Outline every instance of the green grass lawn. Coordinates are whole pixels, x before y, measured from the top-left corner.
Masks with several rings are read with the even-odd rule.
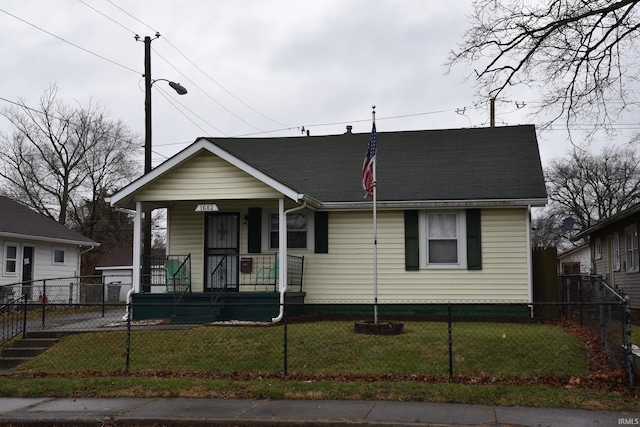
[[[400,374],[449,375],[449,362],[447,324],[435,322],[405,322],[403,334],[394,336],[365,335],[353,333],[353,322],[328,321],[324,322],[292,324],[288,326],[287,368],[289,373],[322,374]],[[159,330],[133,331],[131,336],[130,371],[157,370],[220,372],[280,372],[284,371],[283,346],[283,327],[202,327],[185,330]],[[478,375],[486,373],[499,378],[514,376],[527,377],[554,374],[584,376],[588,374],[584,347],[578,339],[558,326],[510,323],[458,323],[453,326],[453,374],[458,375]],[[126,332],[97,332],[67,336],[42,356],[21,365],[19,369],[46,372],[65,372],[125,369]]]
[[[290,375],[284,379],[283,326],[250,327],[246,326],[222,327],[203,326],[185,330],[145,330],[131,332],[130,374],[124,374],[127,338],[125,331],[85,333],[67,336],[44,354],[16,368],[13,375],[0,376],[0,396],[94,396],[115,397],[154,396],[221,397],[299,399],[365,399],[431,401],[509,405],[550,406],[600,409],[640,409],[640,403],[624,393],[570,386],[538,384],[536,379],[549,375],[563,375],[583,378],[590,375],[585,346],[580,340],[559,326],[517,323],[454,323],[452,333],[454,379],[449,378],[449,348],[447,324],[439,322],[405,322],[403,334],[395,336],[362,335],[353,333],[353,322],[341,321],[290,324],[288,328],[287,368]],[[492,378],[488,383],[458,383],[454,378]],[[411,375],[430,377],[436,380],[406,380]],[[513,377],[528,380],[514,382]]]

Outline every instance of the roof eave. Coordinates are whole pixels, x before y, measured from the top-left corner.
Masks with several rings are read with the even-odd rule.
[[[96,247],[100,246],[100,243],[91,241],[85,241],[69,239],[48,237],[44,236],[40,236],[17,233],[3,232],[0,235],[1,236],[10,239],[23,240],[27,240],[40,241],[63,244],[80,246],[87,247]]]
[[[437,200],[393,201],[377,201],[376,205],[377,209],[385,210],[394,209],[423,209],[446,208],[502,207],[541,207],[547,204],[547,198],[533,198],[529,199],[509,199],[505,200],[497,199],[486,200],[481,199],[477,200]],[[372,208],[372,201],[364,201],[362,202],[323,202],[320,208],[324,210],[363,210]]]

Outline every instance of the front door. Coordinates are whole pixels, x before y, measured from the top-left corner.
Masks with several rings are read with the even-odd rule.
[[[29,301],[32,297],[32,290],[33,266],[34,248],[29,246],[23,246],[22,269],[22,294],[26,294]]]
[[[238,266],[239,250],[239,213],[208,213],[205,220],[205,291],[239,291],[239,272]]]

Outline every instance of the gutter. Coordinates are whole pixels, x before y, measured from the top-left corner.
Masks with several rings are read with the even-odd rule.
[[[287,287],[286,279],[287,277],[287,238],[286,240],[287,232],[286,225],[287,223],[286,218],[288,214],[305,208],[307,207],[307,203],[305,199],[302,205],[284,211],[283,220],[281,217],[281,223],[284,226],[280,227],[280,235],[284,235],[283,244],[280,245],[280,251],[281,255],[279,271],[280,277],[280,308],[278,316],[272,318],[272,322],[276,323],[282,320],[284,316],[284,310],[285,294]]]
[[[494,207],[526,207],[530,206],[537,207],[541,207],[547,204],[548,199],[544,198],[537,198],[533,199],[524,199],[502,200],[498,199],[484,200],[434,200],[422,201],[418,200],[414,201],[382,201],[378,200],[376,203],[378,209],[388,210],[407,209],[453,208]],[[323,202],[321,206],[322,210],[361,210],[366,209],[371,210],[372,202]]]

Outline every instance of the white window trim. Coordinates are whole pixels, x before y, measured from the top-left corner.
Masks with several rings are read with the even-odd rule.
[[[467,251],[466,244],[467,240],[466,231],[466,210],[457,210],[453,211],[449,210],[425,210],[420,212],[419,219],[419,233],[420,269],[467,269]],[[427,215],[430,213],[439,213],[450,214],[452,213],[457,215],[457,229],[458,235],[457,239],[458,243],[457,247],[458,251],[458,262],[448,264],[434,263],[432,264],[428,263],[427,232]]]
[[[611,253],[612,261],[612,267],[614,271],[621,271],[621,265],[620,242],[620,235],[617,231],[612,234],[612,255]]]
[[[56,247],[54,246],[52,250],[52,265],[66,265],[67,263],[67,252],[66,248],[62,247]],[[57,262],[55,259],[55,255],[56,251],[62,251],[64,255],[64,261],[62,262]]]
[[[287,252],[302,252],[312,250],[314,249],[315,241],[314,236],[315,224],[313,212],[308,209],[304,209],[298,212],[303,213],[307,216],[307,237],[306,241],[307,243],[306,248],[287,248]],[[263,223],[262,232],[262,247],[263,251],[278,251],[278,248],[272,248],[270,244],[271,241],[270,236],[270,218],[272,214],[278,215],[278,210],[265,210],[263,212],[262,225]]]
[[[602,257],[602,240],[599,236],[594,239],[594,258],[597,259],[601,259]]]
[[[638,229],[637,224],[634,224],[625,228],[625,255],[626,271],[630,273],[636,273],[639,271],[638,250]],[[636,237],[636,247],[631,249],[632,264],[630,267],[628,262],[630,249],[629,246],[629,235],[632,235],[632,245],[633,243],[633,235],[637,236]]]
[[[20,250],[21,248],[19,243],[15,242],[5,242],[4,245],[3,261],[2,268],[2,272],[3,276],[17,277],[19,273],[19,269],[20,265],[19,263],[20,255]],[[7,258],[7,247],[16,247],[16,259],[11,259]],[[15,261],[15,271],[9,273],[6,269],[8,259]]]

